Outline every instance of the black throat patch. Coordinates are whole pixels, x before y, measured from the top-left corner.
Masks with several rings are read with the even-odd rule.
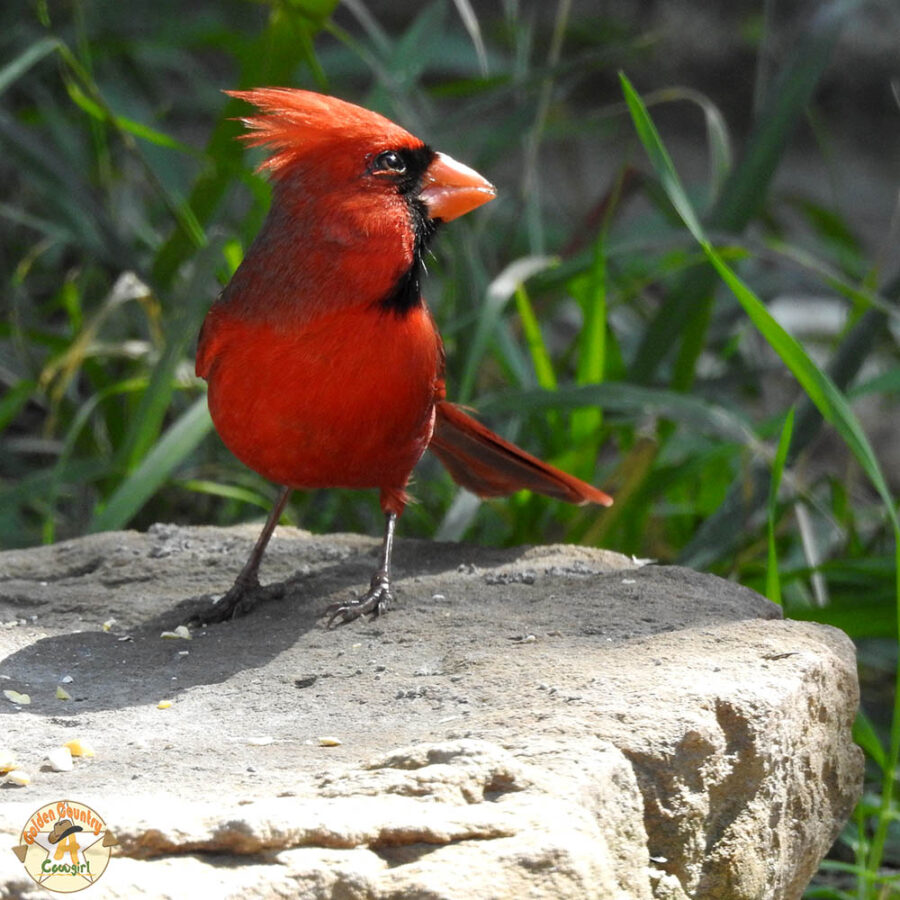
[[[405,198],[409,212],[410,222],[414,235],[413,258],[411,264],[399,277],[389,292],[378,304],[385,312],[392,312],[401,317],[422,304],[421,283],[425,270],[424,257],[439,225],[429,217],[426,206],[418,199],[425,172],[436,154],[426,145],[417,148],[397,150],[406,164],[406,172],[398,178],[398,192]]]

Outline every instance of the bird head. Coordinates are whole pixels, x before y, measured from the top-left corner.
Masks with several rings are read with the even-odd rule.
[[[249,131],[240,138],[250,146],[268,145],[272,152],[259,168],[270,173],[277,185],[287,180],[314,183],[320,194],[327,183],[329,193],[396,202],[398,196],[431,222],[450,221],[495,198],[496,189],[474,170],[439,152],[383,116],[337,98],[308,91],[284,88],[262,88],[245,91],[225,91],[231,96],[256,105],[261,114],[241,118]]]

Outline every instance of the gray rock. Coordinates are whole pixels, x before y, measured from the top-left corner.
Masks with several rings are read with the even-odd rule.
[[[778,609],[745,587],[682,569],[644,566],[607,551],[558,546],[500,550],[401,540],[395,557],[398,605],[381,619],[325,631],[324,608],[366,585],[378,552],[375,541],[350,534],[318,537],[286,527],[275,532],[262,578],[284,587],[244,620],[194,630],[192,641],[159,638],[198,608],[197,596],[229,587],[257,530],[165,527],[97,535],[49,547],[0,554],[0,688],[30,694],[32,704],[20,707],[0,696],[0,751],[6,744],[33,779],[29,787],[0,787],[0,896],[44,896],[9,850],[35,808],[54,799],[77,798],[102,813],[121,843],[92,897],[184,897],[192,887],[216,897],[405,898],[588,898],[649,900],[798,898],[859,797],[863,757],[849,736],[858,698],[852,645],[841,632],[819,625],[781,620]],[[48,752],[75,736],[91,742],[98,753],[64,774],[40,768]],[[66,675],[70,701],[56,700],[56,687]]]

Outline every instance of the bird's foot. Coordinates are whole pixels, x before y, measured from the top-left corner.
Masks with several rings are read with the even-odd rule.
[[[378,572],[373,576],[369,589],[364,596],[352,600],[345,603],[333,604],[325,611],[329,616],[326,627],[330,628],[335,624],[345,624],[370,613],[373,619],[384,613],[394,599],[389,578],[382,572]]]
[[[281,584],[262,586],[257,579],[243,580],[239,578],[223,596],[190,617],[186,624],[195,626],[225,622],[246,615],[261,602],[282,597],[286,588]]]

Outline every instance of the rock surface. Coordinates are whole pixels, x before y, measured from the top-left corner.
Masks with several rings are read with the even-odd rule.
[[[0,696],[0,751],[9,746],[32,780],[28,787],[0,787],[0,897],[55,897],[36,886],[10,850],[35,809],[58,798],[80,799],[104,816],[121,844],[90,897],[179,897],[440,898],[588,898],[648,900],[797,898],[849,814],[861,787],[862,757],[849,735],[858,697],[852,646],[842,633],[823,626],[781,620],[777,609],[747,588],[682,569],[638,565],[616,554],[574,547],[498,550],[402,540],[396,550],[398,606],[382,619],[325,631],[323,609],[367,584],[378,552],[375,540],[349,535],[317,537],[289,528],[277,530],[263,569],[263,581],[286,581],[284,593],[236,622],[195,629],[192,641],[159,638],[197,609],[196,596],[228,588],[256,535],[256,527],[186,529],[157,525],[147,533],[106,533],[49,547],[0,554],[0,688],[31,695],[26,707]],[[97,749],[67,773],[41,768],[48,752],[75,736]],[[64,677],[72,700],[56,699]]]

